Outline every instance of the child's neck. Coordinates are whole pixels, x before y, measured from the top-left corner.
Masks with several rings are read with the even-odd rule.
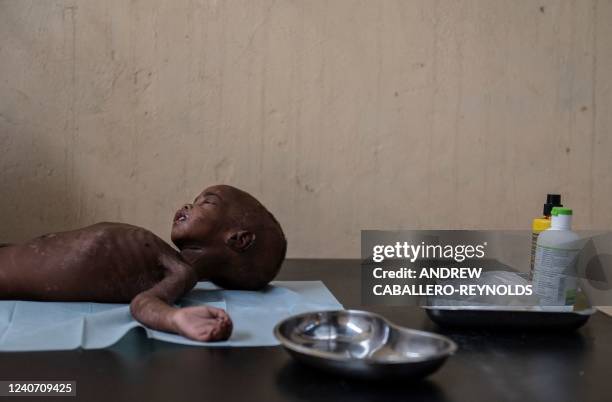
[[[183,260],[193,267],[196,272],[199,281],[210,280],[210,273],[212,270],[219,269],[224,263],[223,259],[219,257],[219,253],[204,247],[188,247],[180,250],[180,253]]]

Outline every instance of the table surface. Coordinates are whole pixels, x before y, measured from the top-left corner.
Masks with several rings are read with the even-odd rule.
[[[235,348],[210,348],[182,346],[147,339],[141,328],[132,331],[113,347],[101,350],[83,350],[51,352],[0,353],[0,380],[76,380],[78,400],[149,401],[157,400],[244,401],[391,401],[395,400],[428,401],[612,401],[612,319],[598,311],[581,330],[569,333],[505,332],[474,330],[443,330],[431,322],[420,308],[414,307],[368,307],[364,309],[380,313],[399,325],[442,333],[454,340],[459,346],[458,352],[437,372],[423,381],[380,384],[349,380],[323,374],[294,362],[281,347]],[[287,260],[277,280],[322,280],[346,308],[360,308],[360,262],[355,260]]]

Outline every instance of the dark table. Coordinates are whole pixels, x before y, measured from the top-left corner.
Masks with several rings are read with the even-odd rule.
[[[612,401],[612,319],[598,311],[581,330],[570,333],[476,331],[442,330],[432,323],[419,308],[378,307],[366,309],[380,313],[400,325],[443,333],[459,344],[459,351],[436,373],[421,382],[369,383],[328,376],[297,364],[279,347],[243,348],[206,348],[175,345],[147,339],[142,330],[134,330],[110,349],[0,354],[0,380],[77,380],[77,399],[91,401],[154,401],[192,400],[205,401],[384,401],[404,400],[449,401]],[[278,280],[322,280],[346,308],[360,308],[360,264],[354,260],[287,260]]]

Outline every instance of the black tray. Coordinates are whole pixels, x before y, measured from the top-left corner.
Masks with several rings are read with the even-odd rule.
[[[523,329],[546,330],[550,329],[565,330],[575,330],[584,325],[596,309],[589,309],[578,312],[553,312],[545,311],[496,309],[464,308],[423,307],[430,319],[440,326],[445,327],[450,327],[500,329]]]

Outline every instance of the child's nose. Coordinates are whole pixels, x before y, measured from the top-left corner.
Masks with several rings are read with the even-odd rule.
[[[185,204],[183,207],[184,210],[190,210],[192,208],[192,204]]]

